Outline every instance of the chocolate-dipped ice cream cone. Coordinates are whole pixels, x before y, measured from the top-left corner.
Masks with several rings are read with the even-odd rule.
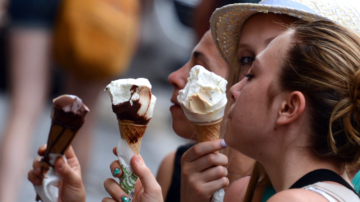
[[[151,92],[151,85],[147,79],[140,78],[138,79],[120,79],[112,82],[104,89],[109,92],[111,98],[113,111],[116,115],[118,122],[121,138],[118,144],[117,151],[120,164],[124,172],[120,180],[120,187],[129,195],[131,200],[134,193],[134,188],[137,178],[136,174],[132,172],[132,169],[130,165],[130,160],[133,154],[139,154],[140,152],[141,142],[146,130],[147,125],[152,117],[153,110],[156,102],[156,97]],[[133,151],[131,152],[127,151],[127,147]]]
[[[71,144],[77,133],[83,124],[85,120],[85,116],[89,110],[86,105],[83,104],[81,99],[76,96],[72,95],[63,95],[54,99],[53,102],[52,112],[51,115],[52,121],[49,134],[47,144],[47,148],[44,157],[42,161],[42,170],[44,179],[49,169],[53,166],[57,157],[63,156]],[[41,198],[37,195],[37,201]]]

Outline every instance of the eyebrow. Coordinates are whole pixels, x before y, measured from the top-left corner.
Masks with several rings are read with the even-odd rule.
[[[194,58],[197,59],[201,59],[201,58],[205,60],[207,63],[209,60],[206,56],[206,55],[201,52],[197,51],[194,51],[193,54]]]

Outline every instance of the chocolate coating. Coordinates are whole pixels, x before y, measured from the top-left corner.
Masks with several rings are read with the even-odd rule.
[[[76,96],[63,95],[58,97],[53,100],[53,110],[52,123],[63,127],[68,128],[75,130],[77,130],[81,127],[85,120],[85,116],[89,111],[89,110],[87,106],[83,104],[82,100]]]
[[[119,120],[129,120],[134,121],[135,124],[146,125],[150,120],[151,119],[147,119],[143,116],[139,116],[138,113],[139,108],[140,110],[141,104],[139,101],[140,100],[133,100],[132,103],[133,103],[131,106],[130,100],[129,101],[121,103],[117,105],[112,105],[113,112],[114,112]],[[139,87],[135,85],[133,85],[130,90],[131,90],[131,95],[130,99],[133,95],[138,89]],[[149,90],[149,96],[151,99],[151,93]]]

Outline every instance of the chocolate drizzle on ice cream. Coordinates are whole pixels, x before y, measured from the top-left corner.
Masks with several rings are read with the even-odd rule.
[[[139,111],[142,106],[143,99],[144,100],[151,100],[152,95],[150,89],[146,87],[144,87],[139,90],[139,86],[133,85],[130,90],[131,92],[131,96],[129,100],[125,102],[121,103],[117,105],[112,105],[113,112],[114,112],[119,120],[131,120],[136,124],[147,125],[151,118],[147,118],[144,113],[144,115],[139,115],[138,111]],[[132,99],[133,95],[137,92],[139,92],[139,99],[137,100]],[[147,111],[149,106],[148,104],[146,111]]]
[[[124,121],[124,120],[133,122],[135,124],[145,125],[149,122],[152,117],[153,109],[155,104],[156,98],[151,92],[151,85],[147,79],[140,78],[138,79],[120,79],[112,82],[107,86],[105,90],[109,92],[112,102],[112,107],[113,111],[116,115],[119,121]]]

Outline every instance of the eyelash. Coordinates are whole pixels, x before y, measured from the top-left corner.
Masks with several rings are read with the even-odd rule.
[[[255,76],[251,74],[245,74],[244,73],[245,77],[249,78],[246,80],[251,81],[251,79]]]

